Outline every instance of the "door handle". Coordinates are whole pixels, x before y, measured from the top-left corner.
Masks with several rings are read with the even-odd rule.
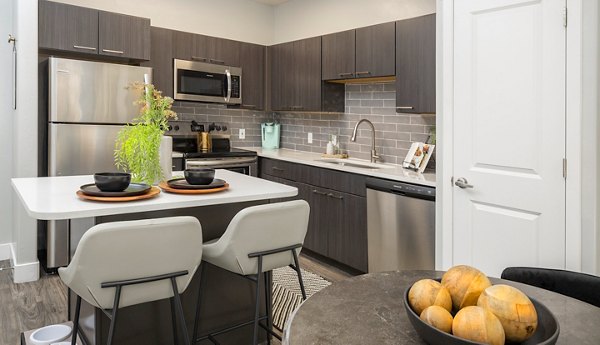
[[[327,193],[318,191],[319,190],[313,189],[312,193],[313,192],[315,194],[326,196],[327,196]]]
[[[106,53],[119,54],[124,54],[124,51],[119,50],[103,49],[101,50]]]
[[[455,181],[455,185],[462,189],[471,188],[473,188],[473,185],[469,184],[466,178],[462,177],[460,178],[459,178]]]
[[[343,200],[343,196],[339,196],[335,195],[332,193],[328,193],[327,196],[330,197],[341,200],[342,198]]]

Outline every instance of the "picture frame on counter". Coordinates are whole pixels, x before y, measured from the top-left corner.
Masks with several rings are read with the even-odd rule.
[[[424,172],[431,157],[435,148],[435,145],[423,143],[424,142],[413,142],[402,164],[403,168],[409,169],[420,172],[420,173]]]

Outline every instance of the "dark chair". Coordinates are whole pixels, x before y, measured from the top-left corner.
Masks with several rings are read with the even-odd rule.
[[[523,267],[507,267],[502,273],[501,278],[504,279],[523,283],[555,292],[586,302],[596,306],[600,308],[600,277],[583,273],[554,269]]]

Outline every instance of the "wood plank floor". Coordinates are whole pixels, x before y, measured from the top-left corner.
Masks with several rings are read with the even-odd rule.
[[[65,322],[67,318],[67,289],[57,275],[48,275],[42,274],[41,279],[35,282],[18,284],[12,283],[12,270],[1,270],[0,275],[0,345],[20,345],[20,332],[41,327],[45,325]],[[301,254],[300,259],[300,266],[319,275],[332,282],[336,282],[348,278],[351,274],[311,257]],[[7,268],[11,264],[7,261],[0,261],[0,267]],[[274,345],[279,345],[275,338]]]
[[[58,277],[54,276],[43,275],[37,282],[17,284],[12,283],[12,270],[2,270],[0,274],[0,345],[20,345],[20,333],[27,330],[38,328],[45,325],[65,322],[67,318],[67,290]],[[10,263],[6,261],[0,261],[0,267],[9,267]]]

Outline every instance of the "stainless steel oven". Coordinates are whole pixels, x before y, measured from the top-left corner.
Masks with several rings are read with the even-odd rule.
[[[194,61],[190,61],[174,59],[174,100],[181,100],[233,104],[241,104],[242,98],[241,88],[242,78],[242,69],[237,67],[233,67]]]
[[[205,168],[224,169],[248,175],[253,176],[258,176],[258,171],[257,156],[252,157],[233,157],[211,158],[189,158],[185,160],[186,169]]]

